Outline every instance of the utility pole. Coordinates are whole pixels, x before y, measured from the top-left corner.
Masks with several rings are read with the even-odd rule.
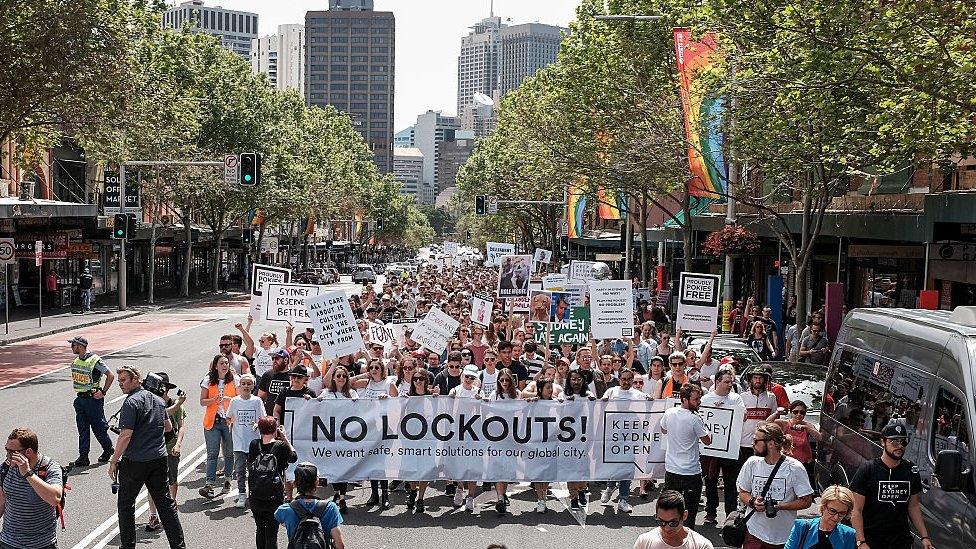
[[[722,328],[724,332],[729,332],[732,328],[729,323],[729,319],[734,302],[734,258],[730,255],[726,255],[724,269],[724,283],[722,317]],[[730,154],[732,161],[730,166],[726,196],[727,204],[725,226],[736,226],[735,202],[734,195],[739,183],[741,168],[736,158],[735,152],[731,149]],[[733,95],[730,102],[730,108],[727,112],[729,116],[729,125],[734,124],[734,118],[737,107],[737,97]],[[732,74],[734,75],[734,66]]]

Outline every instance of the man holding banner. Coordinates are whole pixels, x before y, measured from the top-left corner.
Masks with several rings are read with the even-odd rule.
[[[697,413],[701,404],[702,390],[698,385],[687,383],[680,388],[681,406],[666,410],[659,425],[661,432],[666,435],[667,445],[665,461],[665,477],[664,490],[674,490],[683,494],[687,507],[686,527],[693,529],[697,514],[702,491],[702,470],[700,462],[699,441],[707,445],[711,444],[712,438],[702,419]]]

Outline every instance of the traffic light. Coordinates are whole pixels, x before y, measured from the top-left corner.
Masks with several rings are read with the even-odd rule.
[[[472,237],[472,233],[471,229],[467,229],[466,232],[466,240],[469,241],[470,241]]]
[[[257,153],[241,153],[239,159],[240,176],[239,183],[244,186],[251,186],[258,185],[260,181],[260,168],[261,156]]]
[[[383,230],[383,220],[382,218],[375,220],[375,230],[378,232]]]
[[[242,230],[242,242],[248,244],[253,243],[253,230],[246,228]]]
[[[475,198],[475,209],[476,215],[487,215],[487,203],[485,195],[477,195]]]
[[[129,225],[128,216],[125,214],[114,214],[113,237],[115,239],[127,239],[128,237]]]

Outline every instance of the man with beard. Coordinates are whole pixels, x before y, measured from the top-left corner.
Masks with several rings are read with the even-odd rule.
[[[768,386],[771,376],[761,365],[753,365],[746,371],[745,377],[749,385],[749,391],[740,394],[746,410],[745,418],[741,435],[739,462],[740,467],[753,453],[754,449],[753,440],[756,429],[765,422],[769,416],[777,407],[776,395],[768,390]]]
[[[667,436],[667,443],[665,459],[665,480],[663,490],[673,490],[681,493],[687,505],[687,512],[683,522],[686,527],[693,529],[703,488],[700,459],[699,440],[707,445],[711,443],[712,438],[702,419],[697,413],[701,404],[702,390],[698,385],[687,383],[680,388],[681,406],[667,409],[660,420],[660,431]]]
[[[755,430],[753,442],[754,455],[745,462],[737,479],[740,501],[752,512],[747,524],[745,540],[741,549],[781,549],[788,540],[798,511],[806,509],[812,504],[813,492],[805,468],[797,459],[782,454],[782,447],[786,437],[781,427],[773,423],[765,423]]]
[[[858,549],[881,548],[904,549],[913,547],[913,539],[909,526],[909,520],[918,532],[924,549],[932,549],[933,545],[929,539],[920,506],[918,494],[923,490],[918,469],[911,461],[903,459],[909,437],[905,426],[900,423],[893,423],[881,430],[882,456],[861,464],[854,476],[850,486],[854,494],[854,506],[850,521],[855,529]]]

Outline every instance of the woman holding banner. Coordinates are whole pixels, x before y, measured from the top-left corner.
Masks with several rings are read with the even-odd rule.
[[[496,387],[491,393],[484,397],[486,401],[507,400],[516,400],[520,399],[520,394],[517,387],[516,381],[510,370],[505,368],[498,371],[496,383]],[[497,497],[495,505],[496,512],[501,516],[505,514],[509,502],[507,492],[508,482],[495,482],[496,495]]]
[[[567,385],[563,394],[566,401],[574,401],[578,396],[580,400],[595,400],[595,397],[590,390],[582,374],[578,370],[574,370],[569,373]],[[570,511],[586,510],[588,504],[587,489],[588,483],[584,481],[582,482],[567,482],[567,486],[570,496]]]
[[[428,373],[421,369],[416,369],[412,375],[410,390],[406,393],[401,393],[406,397],[428,396],[435,397],[439,394],[431,389],[431,381]],[[408,512],[414,512],[421,515],[425,512],[424,503],[424,498],[429,482],[422,481],[420,482],[409,482],[409,488],[407,506]]]
[[[334,364],[330,366],[328,374],[329,380],[329,386],[324,388],[317,398],[319,401],[324,400],[358,400],[358,395],[356,390],[352,389],[349,381],[350,375],[345,366],[338,364]],[[338,504],[340,512],[344,514],[347,512],[346,496],[348,483],[333,483],[334,493],[333,500]]]
[[[352,387],[362,392],[362,398],[370,400],[383,399],[393,396],[397,396],[397,390],[394,384],[395,377],[386,375],[386,368],[381,359],[373,359],[368,364],[366,373],[352,378]],[[374,507],[379,503],[382,510],[387,510],[391,508],[389,500],[389,480],[370,480],[371,495],[366,503],[366,507]]]
[[[536,383],[537,391],[536,395],[525,399],[529,401],[542,400],[561,400],[561,398],[554,396],[554,385],[551,379],[544,378]],[[532,485],[537,498],[536,512],[543,515],[547,510],[546,500],[550,482],[533,482]]]

